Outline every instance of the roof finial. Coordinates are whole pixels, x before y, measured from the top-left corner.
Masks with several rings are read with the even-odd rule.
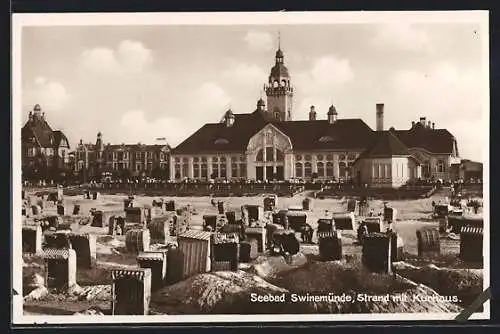
[[[281,43],[281,39],[280,36],[281,38],[280,31],[278,31],[278,50],[281,50],[281,46],[280,48]]]

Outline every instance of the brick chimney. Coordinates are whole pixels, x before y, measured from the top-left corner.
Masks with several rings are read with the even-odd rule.
[[[316,120],[316,115],[315,106],[311,106],[310,109],[309,116],[309,120],[312,121]]]
[[[432,125],[432,129],[435,129],[435,123],[433,121]]]
[[[376,104],[376,130],[379,131],[383,131],[384,129],[384,105],[383,103],[380,103]]]

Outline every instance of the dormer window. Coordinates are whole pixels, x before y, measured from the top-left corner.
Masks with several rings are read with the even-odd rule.
[[[217,145],[229,144],[228,143],[230,142],[226,139],[224,138],[220,138],[214,141],[216,142],[213,142]]]
[[[335,140],[332,137],[328,136],[324,136],[320,138],[319,141],[320,142],[331,142]]]

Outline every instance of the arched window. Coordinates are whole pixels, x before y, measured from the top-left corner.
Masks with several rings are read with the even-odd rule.
[[[238,165],[236,163],[232,163],[231,166],[231,177],[238,177]]]
[[[306,162],[304,165],[304,177],[309,178],[307,177],[311,177],[312,173],[312,166],[310,162]]]
[[[279,83],[276,79],[276,81],[274,81],[273,86],[274,88],[278,88],[279,87]]]
[[[212,160],[212,162],[218,162],[218,157],[213,157]]]
[[[181,178],[181,171],[180,164],[175,164],[175,170],[174,168],[175,174],[175,178],[177,179]]]
[[[324,177],[324,175],[325,171],[323,162],[318,162],[317,165],[317,171],[318,177]]]
[[[194,163],[198,163],[199,162],[199,158],[198,157],[194,157],[193,160]]]
[[[256,161],[261,162],[263,161],[263,151],[261,148],[257,153],[256,157]]]
[[[327,162],[326,165],[326,176],[328,177],[332,177],[334,176],[333,163],[331,162]]]
[[[344,177],[346,176],[346,172],[347,168],[345,162],[339,162],[339,175],[340,177]]]
[[[188,177],[188,170],[189,168],[187,163],[183,163],[182,166],[182,177]]]
[[[220,164],[220,176],[221,178],[225,178],[227,177],[226,168],[226,164],[224,163],[225,164]]]
[[[201,161],[206,163],[207,161],[207,157],[201,157]]]
[[[281,150],[277,149],[276,150],[276,160],[279,161],[284,161],[284,154]]]
[[[287,85],[287,81],[286,80],[282,80],[281,85],[282,87],[286,87]]]
[[[199,164],[194,164],[193,167],[194,178],[199,178],[200,176],[200,168]]]
[[[296,175],[294,175],[298,178],[302,178],[303,176],[303,172],[302,163],[296,163],[295,168],[296,169],[295,172]]]
[[[346,158],[346,156],[344,155],[340,155],[339,160],[345,160]]]

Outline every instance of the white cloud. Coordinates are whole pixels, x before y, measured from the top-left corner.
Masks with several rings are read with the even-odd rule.
[[[399,22],[395,23],[391,23],[382,25],[377,29],[374,37],[372,43],[382,48],[395,47],[407,51],[413,51],[422,52],[430,50],[430,38],[426,31],[422,29],[405,22]]]
[[[155,120],[148,120],[144,112],[140,110],[132,110],[125,113],[122,117],[119,124],[120,128],[119,133],[112,134],[111,136],[123,139],[123,131],[127,133],[126,137],[129,143],[140,142],[148,144],[154,143],[157,138],[165,137],[169,144],[178,140],[179,137],[185,135],[184,130],[183,122],[177,118],[165,117]]]
[[[34,84],[26,88],[26,101],[31,105],[40,104],[42,108],[51,111],[60,111],[64,109],[71,97],[65,87],[59,82],[50,80],[44,77],[40,76],[34,79]]]
[[[331,55],[327,55],[313,60],[308,70],[299,72],[292,77],[293,85],[300,88],[300,94],[305,98],[309,98],[313,100],[331,99],[335,94],[339,94],[341,89],[347,84],[353,81],[355,74],[348,59],[340,59]]]
[[[139,73],[153,61],[152,51],[144,46],[141,42],[127,40],[123,40],[118,46],[116,50],[111,49],[111,48],[99,47],[84,50],[80,56],[80,63],[83,69],[101,73],[120,73],[124,74],[129,73]]]
[[[244,40],[247,44],[248,48],[254,51],[270,51],[273,47],[273,40],[272,36],[268,33],[255,31],[250,31],[245,35]]]
[[[227,109],[231,100],[224,90],[217,84],[213,82],[208,82],[201,85],[199,89],[197,90],[195,98],[192,102],[196,109],[201,111],[204,114],[213,114],[213,112],[217,112],[218,110],[222,113]]]
[[[246,86],[252,89],[259,87],[265,82],[267,82],[267,75],[265,71],[261,68],[255,64],[241,63],[236,62],[232,61],[228,69],[227,68],[222,74],[223,79],[237,85]]]
[[[459,149],[464,158],[481,159],[481,148],[477,144],[482,142],[478,138],[482,132],[489,130],[483,125],[484,111],[482,107],[482,85],[479,73],[467,68],[459,68],[449,63],[438,63],[425,72],[413,70],[404,70],[397,72],[392,81],[392,87],[394,94],[394,110],[405,110],[390,117],[399,119],[408,118],[410,114],[416,117],[425,116],[439,128],[446,128],[457,137]]]

